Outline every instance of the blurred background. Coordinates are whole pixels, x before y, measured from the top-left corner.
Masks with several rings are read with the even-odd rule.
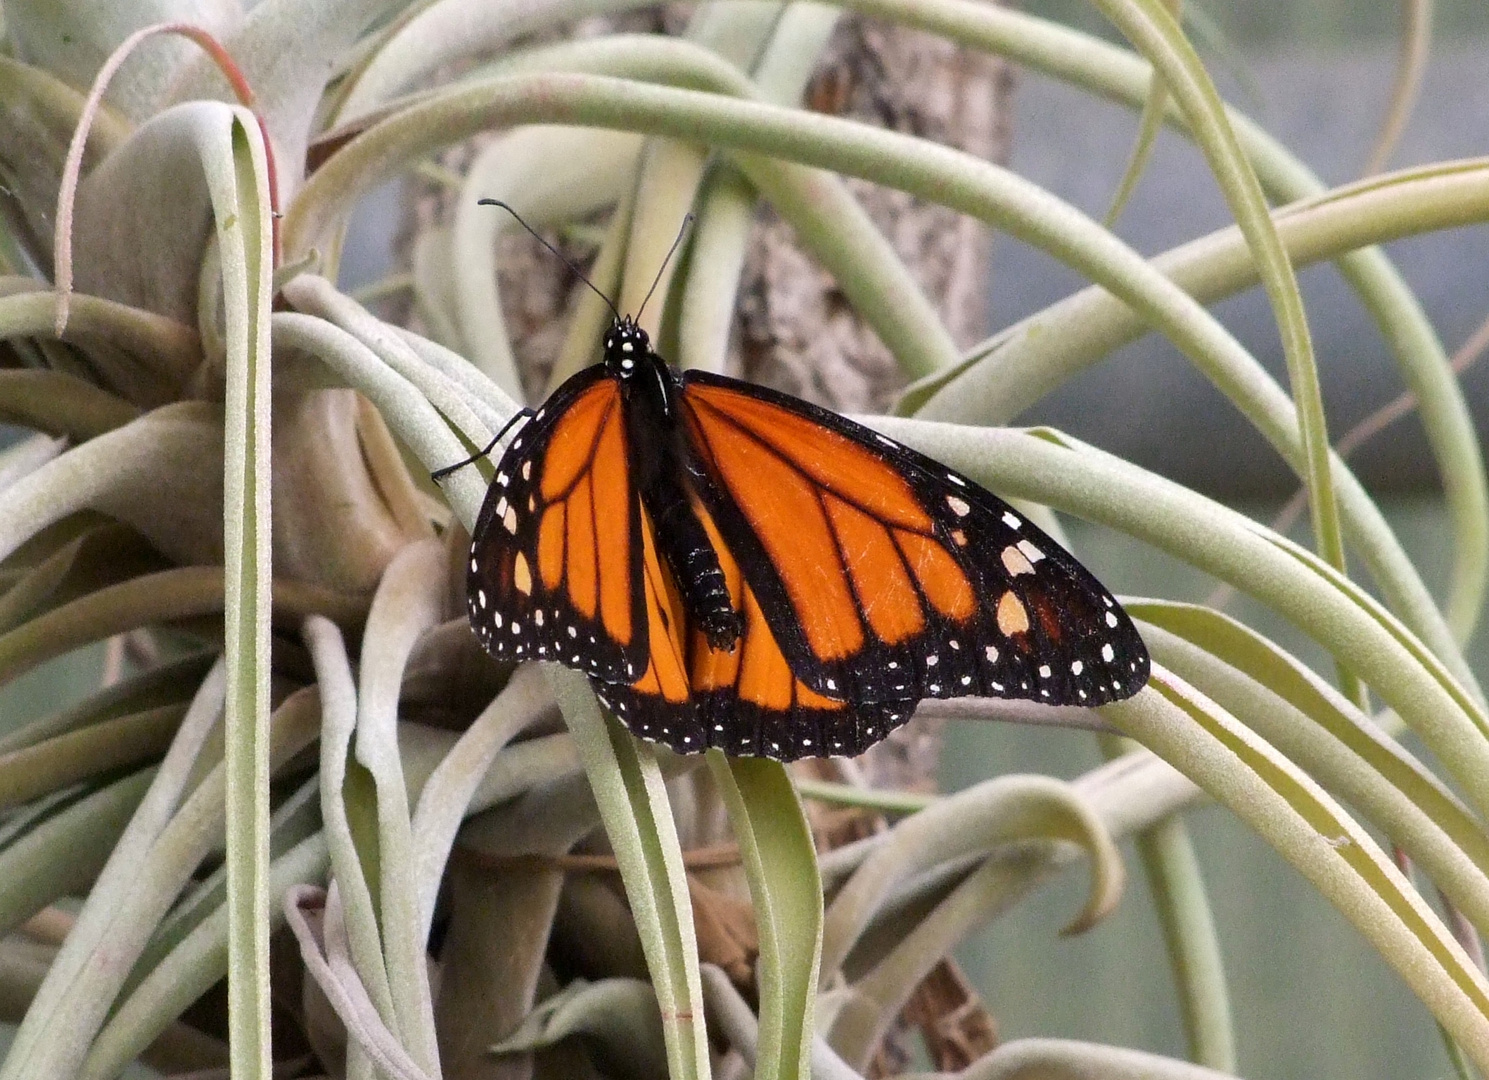
[[[1224,811],[1206,807],[1187,815],[1218,923],[1235,1017],[1241,1075],[1257,1080],[1452,1076],[1433,1019],[1359,936],[1295,871]],[[1370,156],[1395,80],[1403,4],[1348,0],[1249,0],[1241,4],[1185,2],[1186,25],[1228,101],[1255,119],[1331,186],[1358,178]],[[1086,882],[1068,873],[1041,902],[1018,905],[966,946],[959,956],[1008,1038],[1036,1035],[1093,1039],[1183,1056],[1185,1046],[1159,930],[1138,861],[1129,857],[1130,889],[1118,914],[1081,939],[1060,939],[1057,930],[1080,908]],[[1118,352],[1019,419],[1052,424],[1268,521],[1296,484],[1277,456],[1185,359],[1162,339],[1148,337]],[[1137,133],[1137,116],[1039,76],[1018,73],[1010,166],[1099,219],[1107,212]],[[1432,53],[1418,104],[1388,168],[1481,155],[1489,145],[1489,7],[1474,0],[1435,4]],[[1369,316],[1330,265],[1300,272],[1333,439],[1399,394],[1403,385]],[[1410,416],[1379,435],[1352,459],[1439,597],[1446,582],[1449,541],[1421,426]],[[1115,230],[1140,252],[1153,255],[1231,222],[1200,153],[1166,131]],[[1489,227],[1480,226],[1390,244],[1388,252],[1419,298],[1451,355],[1489,316]],[[1071,778],[1101,763],[1093,739],[1068,732],[962,725],[950,729],[942,770],[943,787],[954,790],[1000,772],[1035,771]],[[1138,546],[1070,523],[1075,550],[1119,592],[1205,600],[1213,583]],[[1015,240],[996,238],[990,284],[994,327],[1001,327],[1069,294],[1083,284],[1067,269]],[[1286,386],[1285,365],[1267,299],[1256,289],[1215,308],[1228,327]],[[1035,0],[1022,7],[1110,37],[1110,29],[1080,0]],[[1481,436],[1489,422],[1489,372],[1481,362],[1462,377]],[[1242,601],[1227,607],[1310,659],[1317,655],[1259,608]],[[1489,677],[1489,656],[1481,633],[1469,652],[1479,678]],[[1306,521],[1293,535],[1309,542]]]
[[[1340,916],[1262,843],[1222,811],[1201,808],[1188,816],[1219,924],[1237,1025],[1241,1074],[1258,1080],[1450,1076],[1433,1019]],[[1361,175],[1392,92],[1403,6],[1376,0],[1248,0],[1243,4],[1189,1],[1185,19],[1225,94],[1333,185]],[[1099,1040],[1183,1056],[1184,1043],[1162,943],[1139,866],[1133,860],[1130,891],[1117,915],[1084,937],[1061,940],[1056,932],[1080,906],[1086,881],[1070,872],[1032,903],[1019,904],[966,946],[959,956],[1008,1038],[1041,1035]],[[1295,489],[1289,472],[1216,391],[1162,340],[1147,338],[1127,347],[1019,419],[1052,424],[1267,520]],[[1020,71],[1014,101],[1011,167],[1099,219],[1106,212],[1137,134],[1137,115]],[[1391,167],[1481,154],[1489,143],[1489,8],[1479,0],[1450,0],[1435,5],[1433,50],[1422,93]],[[1368,316],[1331,267],[1301,273],[1334,437],[1399,394],[1402,384]],[[1229,215],[1199,153],[1165,132],[1116,230],[1143,253],[1157,253],[1229,223]],[[1452,354],[1489,314],[1489,226],[1391,244],[1390,252]],[[1410,417],[1375,439],[1355,458],[1362,478],[1378,494],[1432,587],[1442,587],[1449,546],[1420,426]],[[1001,773],[1033,771],[1071,778],[1101,762],[1093,739],[1075,732],[963,725],[949,729],[941,785],[950,791]],[[1213,583],[1134,544],[1070,523],[1073,546],[1118,592],[1205,600]],[[989,281],[994,327],[1004,327],[1081,287],[1071,272],[1015,241],[998,237]],[[359,208],[346,251],[343,284],[355,285],[387,274],[402,212],[396,187],[376,192]],[[9,728],[50,710],[68,682],[97,679],[101,649],[35,671],[0,695],[0,725]],[[1283,362],[1267,300],[1254,291],[1218,305],[1223,321],[1285,383]],[[1032,0],[1023,7],[1109,37],[1111,33],[1081,0]],[[1489,372],[1472,366],[1462,379],[1482,432],[1489,410]],[[1311,659],[1307,645],[1242,600],[1228,608]],[[1480,642],[1471,652],[1480,676],[1489,676],[1489,656]]]
[[[1249,0],[1244,4],[1186,4],[1190,32],[1228,101],[1249,115],[1331,186],[1359,178],[1371,154],[1392,91],[1400,32],[1400,7],[1390,3],[1300,3],[1293,0]],[[1128,347],[1023,418],[1063,427],[1149,468],[1218,496],[1257,498],[1285,494],[1292,479],[1274,452],[1172,347],[1152,336]],[[1022,73],[1014,97],[1011,167],[1099,220],[1104,216],[1124,170],[1137,128],[1134,114],[1037,75]],[[1436,5],[1433,48],[1419,101],[1388,168],[1476,156],[1489,147],[1489,81],[1484,77],[1489,11],[1482,3],[1463,0]],[[1339,436],[1402,390],[1400,378],[1368,315],[1332,266],[1319,265],[1300,272],[1332,433]],[[1230,224],[1231,218],[1201,155],[1183,138],[1165,131],[1115,231],[1143,254],[1156,254]],[[1489,226],[1477,226],[1389,244],[1387,251],[1420,300],[1451,355],[1489,314]],[[995,240],[992,288],[994,326],[1013,322],[1067,295],[1082,284],[1071,271],[1012,239]],[[1373,490],[1419,491],[1437,482],[1418,422],[1408,418],[1361,450],[1354,464]],[[1285,367],[1269,305],[1259,289],[1221,303],[1216,310],[1235,334],[1285,385]],[[1489,415],[1489,374],[1471,368],[1462,381],[1478,416]],[[1025,5],[1033,12],[1059,8],[1062,17],[1085,11],[1085,29],[1096,32],[1088,6],[1061,1]]]

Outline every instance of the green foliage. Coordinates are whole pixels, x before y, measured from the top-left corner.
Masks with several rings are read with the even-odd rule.
[[[374,2],[73,4],[9,2],[0,72],[0,419],[35,433],[0,454],[0,685],[104,640],[114,652],[109,682],[0,737],[0,1001],[18,1026],[0,1075],[109,1078],[134,1063],[263,1077],[304,1053],[345,1077],[473,1075],[497,1055],[523,1055],[537,1075],[858,1076],[943,956],[1066,866],[1085,864],[1091,895],[1068,932],[1084,931],[1121,902],[1121,839],[1134,836],[1159,909],[1193,1061],[1057,1040],[1014,1041],[969,1066],[966,1077],[1033,1071],[1206,1078],[1236,1066],[1224,972],[1183,811],[1208,797],[1244,821],[1335,905],[1421,1000],[1464,1061],[1489,1067],[1489,984],[1469,928],[1489,931],[1489,712],[1462,654],[1489,586],[1489,490],[1473,428],[1440,341],[1378,242],[1484,221],[1489,170],[1481,160],[1424,166],[1327,190],[1288,151],[1220,98],[1169,1],[1101,0],[1093,6],[1128,44],[976,0],[844,0],[842,8],[1002,56],[1143,114],[1126,189],[1163,124],[1200,147],[1237,223],[1149,260],[1052,193],[948,146],[801,108],[802,93],[841,9],[722,1],[697,8],[684,33],[553,39],[572,20],[638,8],[632,0]],[[512,200],[536,223],[595,240],[594,281],[634,309],[689,209],[698,224],[660,289],[659,338],[686,365],[723,364],[753,218],[763,205],[783,219],[912,381],[894,416],[872,422],[1007,494],[1117,529],[1262,602],[1318,644],[1334,668],[1319,672],[1235,617],[1168,598],[1130,602],[1158,661],[1150,688],[1102,711],[1111,761],[1076,780],[1000,775],[945,799],[824,784],[768,761],[681,758],[629,737],[574,672],[498,666],[476,648],[459,602],[466,536],[484,493],[479,468],[430,486],[426,474],[486,444],[523,396],[494,274],[500,217],[475,210],[478,195]],[[995,428],[1122,344],[1150,331],[1165,334],[1298,472],[1310,501],[1317,554],[1227,508],[1054,432]],[[1454,541],[1452,586],[1439,607],[1368,494],[1330,444],[1295,266],[1334,259],[1392,347],[1440,468]],[[1092,284],[963,354],[845,179],[861,178],[959,211],[1044,249]],[[411,291],[426,334],[384,319],[334,284],[351,208],[378,184],[430,175],[457,193],[452,219],[420,230],[407,273],[362,295]],[[1260,283],[1273,304],[1289,364],[1284,390],[1205,306]],[[802,797],[882,810],[896,823],[822,853]],[[1418,4],[1377,159],[1386,160],[1418,84],[1432,12]],[[607,309],[586,291],[574,298],[555,379],[589,361]],[[1428,902],[1375,836],[1383,833],[1445,900],[1445,915]],[[1397,736],[1409,728],[1452,780],[1445,784]],[[474,139],[463,175],[432,159]],[[735,860],[722,869],[703,858],[727,837]],[[196,1002],[226,980],[227,1011]]]

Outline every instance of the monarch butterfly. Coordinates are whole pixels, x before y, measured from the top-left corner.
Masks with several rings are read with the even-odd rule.
[[[1068,705],[1093,705],[1129,697],[1149,678],[1149,656],[1130,619],[1106,589],[1057,543],[978,484],[877,432],[789,395],[705,371],[678,371],[656,354],[636,320],[617,314],[603,340],[603,361],[572,376],[538,410],[522,410],[503,431],[524,420],[500,458],[472,534],[467,582],[469,620],[484,649],[502,660],[549,660],[585,671],[601,701],[635,734],[687,754],[711,747],[786,761],[808,756],[858,755],[906,720],[924,697],[1001,696]]]

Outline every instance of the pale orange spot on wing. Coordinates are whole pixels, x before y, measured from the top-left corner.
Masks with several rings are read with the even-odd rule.
[[[632,494],[629,482],[625,442],[619,410],[610,410],[601,425],[590,475],[599,562],[599,590],[601,619],[608,635],[623,645],[628,644],[633,637],[629,534]]]
[[[889,532],[871,518],[839,499],[828,497],[825,503],[868,623],[881,640],[889,644],[896,644],[923,631],[924,623],[921,603]]]
[[[738,391],[695,383],[688,387],[687,396],[699,398],[741,423],[805,472],[816,483],[851,500],[890,525],[924,531],[931,529],[931,521],[911,488],[898,471],[863,446],[807,418]]]
[[[1019,599],[1011,592],[1006,592],[999,600],[996,611],[996,620],[1000,631],[1007,636],[1027,632],[1030,626],[1027,611]]]
[[[919,534],[897,531],[895,535],[916,580],[928,600],[943,615],[959,622],[970,618],[975,610],[975,598],[971,584],[953,557],[934,539]]]
[[[565,543],[565,505],[560,503],[547,508],[540,523],[538,542],[538,562],[541,579],[545,589],[550,591],[556,588],[563,576]]]
[[[556,501],[570,488],[589,464],[597,433],[618,402],[618,385],[614,380],[604,379],[583,392],[566,409],[548,444],[543,463],[540,488],[543,498],[548,501]]]
[[[579,484],[567,502],[567,575],[570,598],[576,608],[588,619],[595,618],[598,601],[598,574],[593,512],[591,501],[591,481],[587,476]]]
[[[710,413],[694,409],[695,418],[706,435],[705,443],[720,471],[721,478],[770,556],[796,609],[800,611],[809,646],[820,659],[836,659],[853,654],[863,646],[863,630],[848,583],[837,559],[835,541],[812,486],[778,457],[730,425],[719,421]]]
[[[1034,567],[1018,547],[1010,545],[1001,552],[1001,560],[1008,573],[1012,576],[1035,573]]]

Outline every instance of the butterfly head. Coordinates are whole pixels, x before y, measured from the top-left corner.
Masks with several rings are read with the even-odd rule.
[[[649,336],[629,315],[613,321],[603,340],[605,366],[613,373],[623,378],[631,377],[641,370],[643,363],[650,353]]]

